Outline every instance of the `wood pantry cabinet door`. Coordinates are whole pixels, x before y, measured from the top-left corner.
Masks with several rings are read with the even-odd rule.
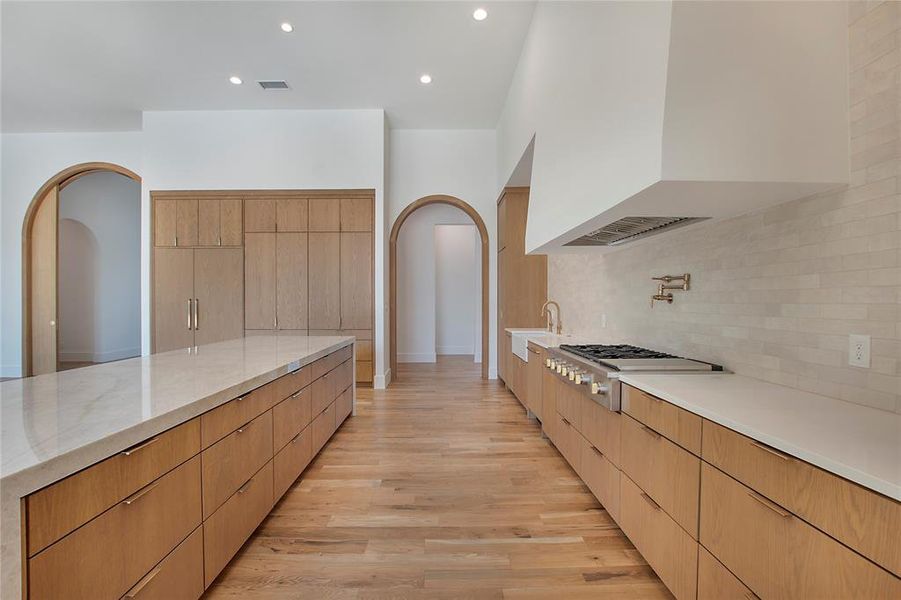
[[[220,246],[239,246],[243,245],[243,201],[239,198],[225,198],[220,200],[219,204],[220,216],[219,225]]]
[[[154,199],[153,203],[154,217],[154,245],[161,247],[174,247],[176,244],[176,223],[177,219],[176,212],[176,200],[172,199]]]
[[[273,198],[258,198],[254,197],[244,199],[244,232],[275,232],[277,223],[276,200]]]
[[[373,198],[348,198],[340,200],[340,230],[343,232],[371,232],[373,229]]]
[[[340,284],[341,277],[340,266],[340,256],[341,238],[339,233],[309,233],[309,329],[340,329],[340,307],[341,303]]]
[[[372,246],[372,233],[341,233],[340,272],[341,317],[339,329],[367,329],[372,327],[373,314],[372,299],[372,267],[373,263]]]
[[[153,299],[154,309],[154,352],[162,352],[194,346],[193,320],[194,276],[194,250],[175,248],[155,248],[154,255]]]
[[[327,197],[325,198],[310,198],[308,202],[308,227],[310,232],[336,232],[340,231],[340,201],[335,198]]]
[[[243,272],[243,250],[239,248],[195,249],[194,254],[194,293],[195,297],[194,312],[194,327],[195,345],[199,345],[243,337],[243,299],[240,284]]]
[[[198,200],[198,245],[203,246],[220,246],[220,200],[213,198],[202,198]]]
[[[176,201],[176,246],[187,247],[192,247],[198,245],[198,203],[196,199],[180,199]]]
[[[276,230],[279,232],[306,232],[308,228],[308,200],[305,198],[296,198],[287,197],[283,198],[278,198],[276,202]]]
[[[244,264],[244,329],[275,330],[276,322],[276,288],[277,284],[276,265],[276,233],[271,233],[245,233]]]
[[[306,233],[280,233],[276,234],[276,312],[278,329],[308,329],[308,249]]]

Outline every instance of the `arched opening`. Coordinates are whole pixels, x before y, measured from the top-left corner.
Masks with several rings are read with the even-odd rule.
[[[23,224],[22,244],[22,343],[23,377],[58,371],[59,366],[58,331],[59,309],[58,304],[59,282],[59,206],[60,192],[72,183],[90,174],[107,172],[124,176],[140,184],[142,179],[129,169],[112,163],[93,162],[78,164],[59,172],[42,185],[33,198],[26,212]]]
[[[456,197],[445,195],[431,195],[419,199],[407,206],[394,222],[389,239],[389,308],[391,328],[390,337],[390,361],[392,378],[396,378],[398,373],[397,346],[397,325],[398,321],[397,306],[397,242],[403,224],[413,212],[425,206],[436,204],[445,204],[456,207],[468,215],[476,227],[480,236],[481,259],[481,373],[483,379],[488,379],[489,353],[489,241],[487,229],[480,215],[471,205]]]

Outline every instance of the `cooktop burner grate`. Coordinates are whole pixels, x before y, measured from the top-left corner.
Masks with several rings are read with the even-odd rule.
[[[617,359],[665,359],[680,358],[672,355],[643,348],[629,345],[559,345],[560,349],[593,361],[597,361]]]

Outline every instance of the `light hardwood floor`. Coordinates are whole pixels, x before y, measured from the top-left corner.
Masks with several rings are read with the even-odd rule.
[[[445,357],[435,365],[400,365],[402,379],[386,391],[358,390],[357,416],[350,417],[206,594],[205,598],[282,599],[404,599],[671,598],[666,589],[627,539],[553,447],[541,437],[537,423],[526,418],[524,409],[498,382],[479,380],[479,367],[467,357]]]

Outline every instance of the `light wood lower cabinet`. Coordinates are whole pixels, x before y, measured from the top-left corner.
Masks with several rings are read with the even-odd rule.
[[[206,519],[273,456],[273,412],[269,410],[242,426],[232,433],[203,451],[201,456],[203,472],[203,514]]]
[[[669,440],[656,431],[626,415],[622,419],[622,468],[634,482],[674,519],[688,534],[697,540],[699,502],[700,474],[700,459]]]
[[[658,505],[628,477],[623,475],[621,479],[621,502],[619,523],[622,529],[656,573],[677,599],[692,599],[696,597],[697,579],[698,544]]]
[[[64,598],[70,600],[108,598],[119,598],[201,524],[201,473],[199,457],[195,457],[154,482],[146,486],[32,558],[28,562],[28,591],[30,600]]]
[[[754,600],[758,597],[752,592],[701,545],[700,545],[698,560],[698,600]]]
[[[179,544],[170,554],[139,581],[123,596],[123,600],[197,600],[204,592],[203,538],[202,527],[198,527],[190,536]]]
[[[268,461],[265,466],[246,482],[212,515],[203,523],[204,543],[205,586],[209,586],[270,511],[274,502],[272,461]]]
[[[628,385],[623,385],[623,412],[628,414],[638,421],[646,425],[696,455],[701,455],[701,440],[702,418],[692,413]]]
[[[702,467],[700,541],[715,557],[761,598],[788,599],[802,598],[835,599],[856,598],[885,599],[901,597],[901,580],[805,522],[784,508],[704,462]]]
[[[32,542],[26,569],[28,599],[116,600],[121,598],[195,600],[203,593],[292,484],[353,410],[353,346],[347,346],[265,385],[36,492],[25,498],[25,540]],[[311,423],[313,386],[321,390],[323,408]]]
[[[619,521],[620,515],[620,482],[621,472],[608,458],[601,450],[580,435],[581,443],[581,469],[580,476],[593,494],[614,520]]]
[[[527,373],[526,380],[527,396],[528,402],[527,406],[532,413],[539,419],[541,419],[542,411],[542,378],[545,370],[544,363],[544,353],[542,349],[530,343],[528,347],[529,358],[526,369]]]
[[[307,427],[291,439],[275,456],[273,464],[274,468],[274,496],[277,501],[292,485],[311,461],[313,456],[312,439],[312,427]]]

